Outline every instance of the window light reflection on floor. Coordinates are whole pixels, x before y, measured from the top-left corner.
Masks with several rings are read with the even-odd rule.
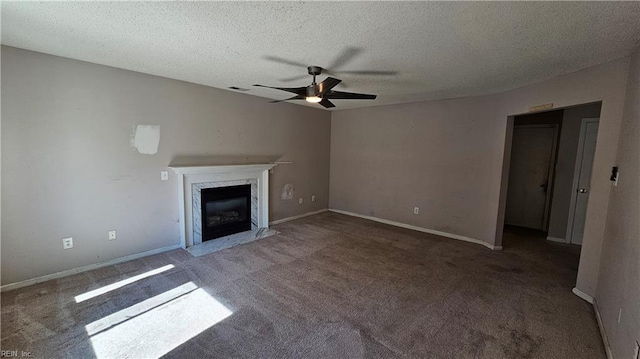
[[[188,293],[198,289],[197,285],[192,282],[188,282],[175,288],[145,300],[141,302],[104,317],[85,326],[85,329],[90,337],[92,336],[117,325],[150,310]]]
[[[98,296],[120,288],[137,281],[169,270],[175,267],[174,265],[170,264],[138,275],[117,282],[85,293],[75,297],[76,304]]]
[[[232,315],[231,311],[211,296],[204,289],[198,288],[192,281],[103,318],[90,324],[85,327],[97,358],[159,358],[219,322]]]

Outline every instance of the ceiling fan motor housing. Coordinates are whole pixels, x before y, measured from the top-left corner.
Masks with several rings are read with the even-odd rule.
[[[310,66],[306,69],[308,69],[308,74],[316,76],[321,74],[323,69],[321,67],[317,66]]]

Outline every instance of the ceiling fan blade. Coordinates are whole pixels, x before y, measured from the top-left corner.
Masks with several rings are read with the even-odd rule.
[[[302,76],[298,76],[281,79],[278,81],[285,82],[290,82],[298,80],[301,80],[309,77],[309,75],[300,75]]]
[[[318,85],[318,90],[321,95],[326,93],[341,82],[342,80],[331,77],[328,77]]]
[[[363,52],[363,48],[351,47],[347,47],[337,56],[329,68],[334,69],[340,68],[349,62],[355,57],[362,52]]]
[[[274,62],[288,65],[302,67],[306,69],[307,65],[294,61],[274,56],[263,56],[264,59]]]
[[[335,77],[339,76],[338,74],[332,71],[330,71],[325,69],[324,68],[322,73],[328,75],[332,77],[337,76]],[[341,87],[344,88],[349,88],[349,86],[347,83],[343,82],[341,82]]]
[[[332,108],[336,106],[332,103],[332,102],[325,98],[324,98],[318,103],[321,105],[326,108]]]
[[[275,89],[292,93],[302,96],[306,95],[306,87],[285,88],[283,87],[274,87],[256,84],[253,85],[253,86],[266,88]]]
[[[334,99],[354,99],[352,100],[359,99],[372,100],[377,98],[377,95],[369,94],[354,93],[337,91],[332,91],[325,95],[325,98]]]
[[[298,95],[287,99],[278,100],[270,101],[268,102],[270,103],[276,103],[283,102],[291,100],[301,100],[306,98],[300,95]]]
[[[343,74],[365,75],[374,76],[394,76],[398,74],[398,72],[394,71],[338,71],[338,73]]]

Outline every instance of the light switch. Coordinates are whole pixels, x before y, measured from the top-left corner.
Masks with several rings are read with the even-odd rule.
[[[168,171],[161,171],[161,180],[163,181],[167,181],[168,179]]]

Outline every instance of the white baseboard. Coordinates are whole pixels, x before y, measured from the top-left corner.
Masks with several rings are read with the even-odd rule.
[[[315,211],[304,213],[304,214],[293,216],[269,222],[269,225],[274,225],[286,222],[305,217],[321,213],[328,211],[328,209],[323,209]]]
[[[554,237],[550,236],[547,236],[546,239],[547,240],[555,242],[567,244],[568,242],[563,238]]]
[[[8,291],[32,285],[39,283],[72,275],[108,266],[161,253],[181,248],[179,244],[169,246],[160,248],[140,253],[117,258],[107,261],[76,268],[43,276],[25,280],[0,286],[0,292]]]
[[[574,287],[572,290],[573,293],[582,299],[592,304],[594,303],[594,298],[591,296]]]
[[[329,209],[329,211],[337,213],[356,217],[371,220],[377,222],[399,227],[409,229],[440,236],[464,241],[482,245],[492,250],[502,250],[502,246],[495,246],[485,242],[478,239],[463,236],[416,226],[406,224],[370,216],[363,215],[351,212],[341,210],[333,209]]]
[[[606,333],[599,311],[597,304],[595,300],[593,300],[593,305],[598,325],[602,338],[606,353],[608,359],[613,359],[613,357],[607,334]]]

